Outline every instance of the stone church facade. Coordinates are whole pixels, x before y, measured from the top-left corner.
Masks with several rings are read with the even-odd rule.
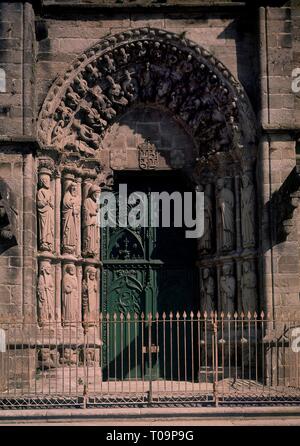
[[[111,190],[122,179],[134,187],[133,178],[148,178],[151,184],[173,177],[176,185],[182,177],[190,189],[205,191],[205,232],[191,255],[197,278],[194,306],[201,310],[251,313],[263,311],[275,319],[284,316],[300,317],[300,258],[299,179],[297,167],[300,109],[300,95],[292,89],[294,68],[300,67],[299,47],[300,11],[292,5],[269,1],[255,7],[246,2],[161,1],[42,0],[34,2],[0,2],[0,160],[1,230],[0,248],[0,321],[30,323],[38,329],[51,321],[66,328],[76,321],[92,322],[101,311],[142,311],[172,310],[172,301],[164,308],[158,297],[172,295],[172,273],[165,273],[170,286],[143,308],[138,297],[145,291],[153,296],[163,280],[157,278],[154,262],[145,255],[147,238],[140,234],[116,235],[100,231],[97,225],[98,198],[102,191]],[[184,278],[180,289],[187,290],[186,262],[171,266]],[[174,304],[185,310],[179,295]],[[118,298],[120,287],[123,291],[123,302]]]

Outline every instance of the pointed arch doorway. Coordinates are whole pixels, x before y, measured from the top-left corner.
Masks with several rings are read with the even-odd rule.
[[[177,358],[178,342],[191,342],[180,337],[180,328],[170,340],[170,312],[176,321],[176,312],[182,316],[184,310],[187,314],[200,308],[197,299],[198,280],[196,265],[196,240],[185,238],[185,227],[171,227],[169,228],[160,227],[132,228],[102,228],[101,238],[102,266],[102,284],[101,309],[104,315],[109,314],[110,319],[104,322],[103,339],[104,346],[103,357],[103,379],[145,379],[151,374],[152,379],[170,378],[180,380],[181,376],[177,374],[179,358]],[[149,197],[152,192],[188,192],[188,185],[180,173],[163,171],[159,173],[140,173],[126,172],[116,176],[114,191],[117,194],[119,184],[127,184],[128,195],[133,192],[144,192]],[[150,329],[148,314],[153,316]],[[171,206],[171,226],[174,214]],[[150,211],[148,217],[150,227]]]

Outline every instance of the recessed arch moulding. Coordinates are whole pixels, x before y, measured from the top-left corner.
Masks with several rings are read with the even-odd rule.
[[[166,168],[185,170],[194,183],[204,188],[214,207],[206,219],[207,224],[212,220],[213,233],[208,234],[199,245],[199,266],[204,288],[208,285],[208,278],[214,281],[214,303],[208,304],[217,309],[253,309],[256,305],[251,277],[245,281],[245,298],[240,285],[246,256],[250,265],[245,266],[245,275],[256,275],[256,230],[254,223],[254,168],[256,156],[256,135],[255,118],[245,91],[221,62],[217,60],[206,50],[178,35],[157,29],[145,28],[126,31],[103,39],[76,59],[62,77],[57,78],[44,101],[38,120],[38,137],[40,144],[38,173],[39,185],[37,196],[39,267],[38,316],[40,324],[50,319],[61,319],[65,326],[84,317],[88,320],[91,316],[83,312],[82,295],[94,302],[90,309],[99,305],[98,275],[100,266],[99,251],[99,238],[95,231],[96,197],[101,187],[111,183],[114,169],[125,167],[111,164],[111,157],[107,157],[103,143],[112,126],[130,110],[145,106],[158,109],[170,117],[191,139],[193,155],[186,158],[183,147],[174,164],[167,162]],[[53,301],[46,313],[43,307],[46,278],[54,284],[48,298]],[[232,295],[226,295],[225,285],[222,290],[222,276],[223,282],[234,280]],[[143,150],[145,156],[156,149],[150,138]],[[71,308],[64,293],[66,288],[74,290]],[[220,210],[222,201],[227,206],[225,227]],[[147,163],[142,166],[137,156],[136,169],[147,168]],[[157,164],[151,165],[151,169],[160,168],[159,155]],[[222,183],[217,187],[216,178],[222,178]],[[72,208],[77,211],[72,214],[68,211]]]

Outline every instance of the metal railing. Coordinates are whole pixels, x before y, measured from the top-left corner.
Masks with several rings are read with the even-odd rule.
[[[100,314],[97,321],[70,323],[46,323],[41,327],[35,324],[9,323],[0,323],[0,407],[87,407],[121,405],[169,405],[268,404],[285,403],[300,404],[300,321],[290,318],[273,321],[263,315],[198,314],[174,313],[158,315],[114,314]]]

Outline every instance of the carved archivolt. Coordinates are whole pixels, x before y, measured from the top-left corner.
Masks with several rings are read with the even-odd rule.
[[[255,144],[255,119],[244,90],[223,65],[206,50],[189,41],[169,32],[156,29],[146,28],[126,31],[103,40],[88,50],[75,60],[63,77],[57,79],[50,90],[40,113],[38,125],[38,136],[43,148],[79,153],[85,157],[93,156],[100,149],[104,133],[117,117],[134,104],[143,103],[154,104],[169,110],[195,140],[197,148],[196,159],[200,160],[217,152],[232,153],[233,158],[252,158]]]

